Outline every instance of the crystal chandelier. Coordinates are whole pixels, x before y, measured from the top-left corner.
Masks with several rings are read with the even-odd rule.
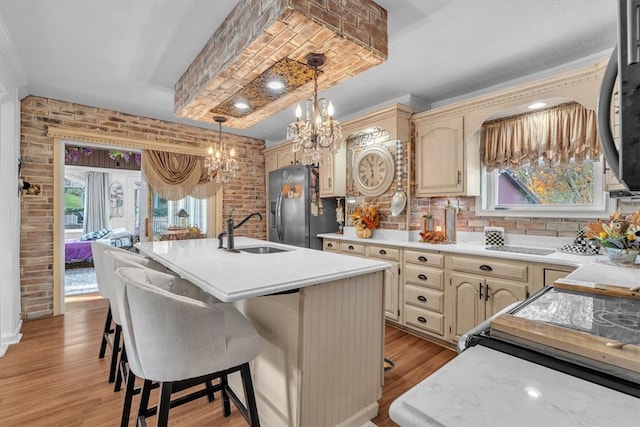
[[[236,171],[239,170],[239,165],[235,157],[235,151],[232,147],[229,151],[223,140],[222,133],[222,123],[226,122],[226,118],[221,116],[217,116],[213,118],[219,125],[219,140],[214,149],[211,145],[208,150],[208,155],[204,160],[204,164],[207,169],[210,181],[214,180],[218,183],[226,183],[232,178],[236,178]]]
[[[325,98],[318,99],[318,68],[325,63],[325,55],[313,53],[306,56],[307,64],[314,68],[314,88],[313,99],[306,99],[306,118],[302,122],[302,109],[299,103],[296,109],[296,121],[289,125],[287,131],[287,138],[293,141],[292,152],[302,151],[301,164],[306,165],[320,165],[322,161],[321,149],[328,149],[335,153],[339,150],[342,144],[342,130],[339,122],[333,119],[333,106],[332,102],[327,103]]]

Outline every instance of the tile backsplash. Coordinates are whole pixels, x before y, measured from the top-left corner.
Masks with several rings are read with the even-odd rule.
[[[476,197],[459,197],[461,209],[457,217],[457,230],[469,232],[483,232],[484,227],[503,227],[505,234],[557,237],[575,237],[579,226],[584,229],[588,223],[596,220],[599,218],[555,218],[478,216],[475,211],[476,205]],[[445,197],[435,197],[431,198],[412,198],[410,208],[410,230],[419,230],[421,226],[421,217],[431,211],[435,219],[436,225],[443,225],[444,207],[451,198]],[[632,202],[617,200],[618,208],[624,213],[630,213],[640,208],[640,202]]]

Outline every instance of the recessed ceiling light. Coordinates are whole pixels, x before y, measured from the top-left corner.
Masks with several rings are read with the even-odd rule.
[[[239,102],[235,102],[234,105],[235,107],[241,110],[245,110],[250,108],[249,104],[243,101],[237,101]]]
[[[527,107],[530,109],[539,109],[544,107],[548,104],[544,102],[536,102],[531,104]]]
[[[274,80],[269,80],[266,85],[268,89],[275,91],[279,91],[283,89],[284,89],[285,85],[282,81],[277,79],[272,79]]]

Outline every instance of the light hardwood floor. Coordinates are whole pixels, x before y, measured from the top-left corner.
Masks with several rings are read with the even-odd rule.
[[[25,322],[22,329],[23,337],[21,343],[11,346],[0,362],[0,424],[4,427],[19,426],[114,426],[119,424],[123,392],[114,393],[112,385],[107,383],[109,356],[101,360],[97,358],[101,330],[106,314],[107,301],[94,294],[93,296],[67,298],[65,315]],[[388,416],[388,407],[397,397],[445,364],[456,355],[453,351],[387,325],[385,340],[385,356],[395,362],[395,369],[385,374],[385,383],[378,416],[372,420],[378,426],[395,426]],[[171,426],[200,426],[207,425],[246,426],[245,422],[232,405],[232,416],[225,419],[222,415],[219,400],[210,404],[204,398],[171,410],[169,422]],[[133,414],[130,425],[136,424]],[[153,417],[149,425],[156,424]],[[158,399],[154,393],[151,401]],[[134,409],[138,401],[134,398]]]

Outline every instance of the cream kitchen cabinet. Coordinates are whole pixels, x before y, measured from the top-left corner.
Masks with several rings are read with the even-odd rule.
[[[533,279],[532,294],[537,292],[544,287],[553,285],[555,281],[566,276],[575,270],[575,267],[560,265],[541,263],[536,263],[533,267]]]
[[[445,328],[445,305],[444,282],[444,255],[438,253],[419,250],[404,249],[404,276],[403,297],[404,325],[408,328],[423,334],[429,335],[443,340],[447,340],[447,332]]]
[[[463,195],[465,188],[463,180],[465,169],[463,116],[459,116],[437,121],[429,121],[415,120],[415,156],[416,196],[457,195]]]
[[[386,319],[399,323],[401,314],[399,304],[399,296],[401,277],[401,268],[402,250],[398,248],[376,245],[368,245],[358,242],[324,238],[323,241],[323,251],[338,253],[354,256],[375,258],[386,261],[391,265],[391,269],[385,270],[384,285],[384,303]]]
[[[344,197],[346,194],[346,144],[343,144],[340,150],[334,154],[331,150],[323,150],[322,154],[323,156],[322,163],[319,168],[319,185],[320,197]]]
[[[481,322],[514,302],[520,301],[529,297],[532,265],[530,263],[491,258],[451,255],[449,259],[450,269],[448,291],[450,306],[448,313],[449,326],[451,333],[450,339],[455,342],[463,334]]]
[[[266,149],[264,153],[265,159],[265,171],[267,178],[270,171],[284,167],[294,165],[299,163],[294,152],[292,150],[292,143],[285,143]]]
[[[400,264],[402,250],[397,248],[375,245],[367,245],[367,257],[383,260],[391,264],[391,269],[385,270],[384,288],[385,292],[384,298],[385,304],[385,312],[386,318],[399,323],[400,316],[399,297],[401,271]]]

